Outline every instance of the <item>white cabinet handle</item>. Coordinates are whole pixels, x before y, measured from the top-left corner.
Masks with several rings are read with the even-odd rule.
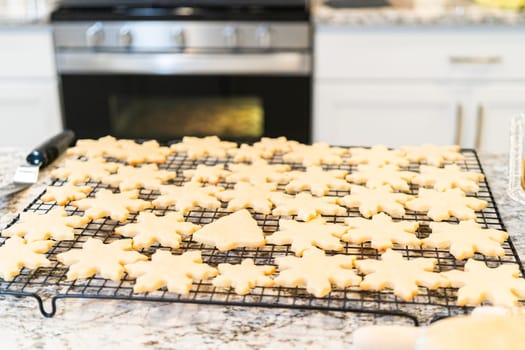
[[[500,64],[503,62],[503,58],[500,56],[449,56],[449,62],[452,64],[480,64],[484,65],[489,64]]]
[[[454,142],[457,146],[461,144],[461,138],[463,123],[463,107],[462,105],[458,103],[456,107],[456,128],[455,133]]]
[[[477,126],[476,130],[475,147],[479,152],[480,148],[482,140],[482,135],[484,119],[484,108],[482,104],[478,105],[477,114]]]

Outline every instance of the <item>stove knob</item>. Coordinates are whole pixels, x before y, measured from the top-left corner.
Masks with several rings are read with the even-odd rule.
[[[122,27],[119,31],[119,44],[122,46],[127,47],[131,46],[133,39],[133,37],[131,29],[127,27]]]
[[[225,28],[223,32],[224,39],[224,43],[227,48],[235,48],[239,46],[239,30],[237,26],[231,25]]]
[[[103,43],[104,35],[103,28],[101,23],[96,23],[88,28],[86,31],[85,35],[86,41],[87,46],[94,47],[99,46]]]
[[[270,26],[266,25],[260,25],[256,30],[256,39],[257,45],[261,48],[270,48],[272,43],[271,32]]]
[[[174,43],[178,48],[182,48],[186,45],[186,41],[184,29],[179,27],[177,27],[173,29],[171,34]]]

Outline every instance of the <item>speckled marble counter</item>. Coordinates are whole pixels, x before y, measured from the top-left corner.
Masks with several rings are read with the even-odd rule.
[[[329,312],[203,305],[115,301],[79,300],[59,300],[57,313],[54,318],[46,319],[40,315],[35,299],[0,296],[0,336],[2,348],[31,349],[81,349],[86,348],[112,349],[116,348],[139,349],[183,349],[187,348],[234,349],[341,349],[350,347],[352,332],[361,325],[373,323],[411,323],[405,319],[387,317],[375,320],[374,316],[339,312]],[[525,257],[525,209],[512,202],[505,194],[506,157],[499,155],[482,155],[481,160],[502,217],[521,257]],[[10,199],[0,199],[0,224],[2,228],[44,188],[49,169],[41,175],[41,181],[29,189]],[[24,159],[25,150],[0,148],[0,184],[5,183],[14,172],[14,167]]]
[[[312,16],[315,23],[321,25],[368,26],[491,26],[502,26],[525,25],[525,12],[520,12],[475,5],[469,1],[435,1],[434,3],[427,1],[425,6],[415,6],[410,8],[393,6],[389,7],[365,8],[334,8],[324,5],[324,0],[313,1]],[[447,3],[447,5],[440,6],[436,3]]]

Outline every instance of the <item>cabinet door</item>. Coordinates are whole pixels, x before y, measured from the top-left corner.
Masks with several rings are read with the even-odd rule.
[[[29,149],[39,145],[43,141],[47,138],[57,133],[62,129],[62,125],[59,111],[58,88],[56,81],[36,82],[16,82],[0,81],[0,147],[21,147]]]
[[[416,144],[431,143],[442,145],[460,143],[462,115],[462,105],[449,86],[415,83],[378,83],[340,82],[322,80],[317,82],[315,88],[313,141],[321,141],[337,145],[365,145],[384,144],[391,147]]]
[[[492,153],[508,153],[509,148],[510,126],[510,120],[513,116],[525,111],[525,83],[495,83],[488,86],[484,86],[476,89],[474,95],[474,108],[476,112],[476,125],[474,138],[476,149],[481,152]]]

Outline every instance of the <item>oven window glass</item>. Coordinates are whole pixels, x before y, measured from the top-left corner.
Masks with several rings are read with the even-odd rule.
[[[110,123],[113,134],[119,137],[134,138],[144,138],[171,139],[188,135],[198,136],[213,135],[228,139],[257,139],[264,135],[264,113],[262,99],[255,97],[137,97],[131,97],[112,95],[109,100],[110,108]]]

